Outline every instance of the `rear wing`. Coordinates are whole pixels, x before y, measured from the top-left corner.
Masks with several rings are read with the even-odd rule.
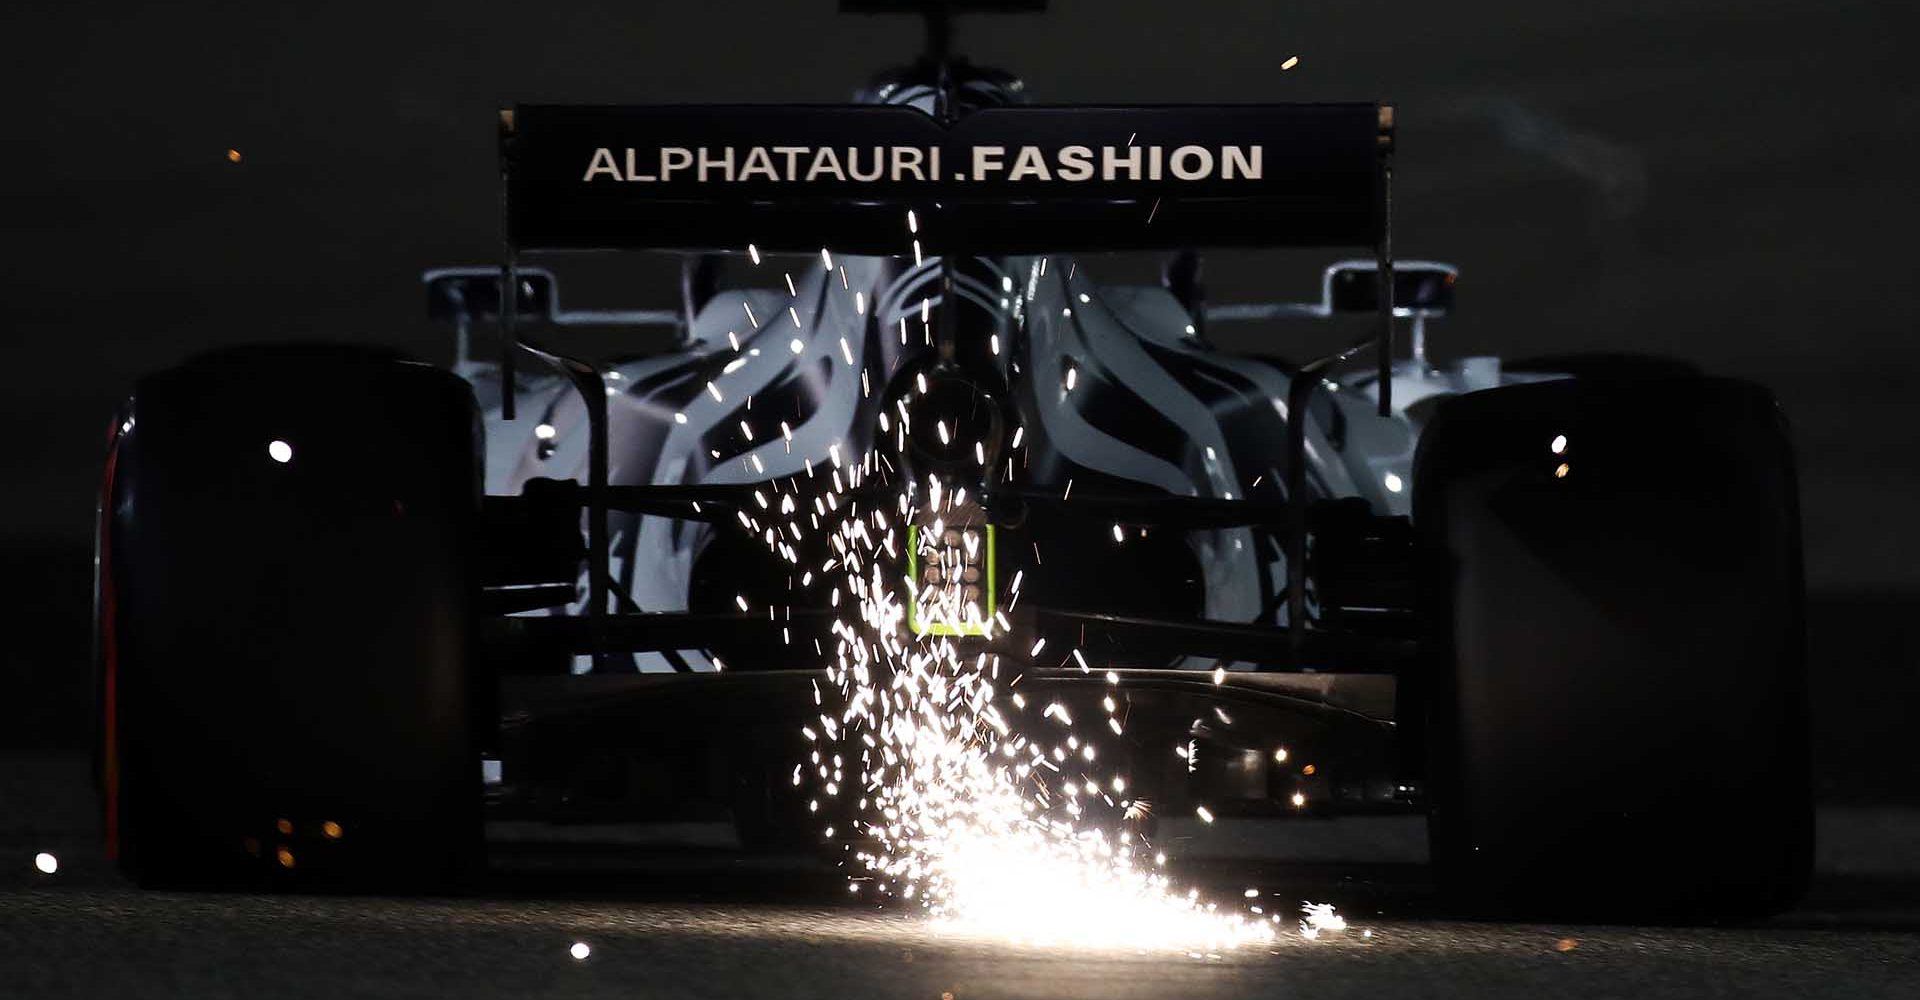
[[[1384,384],[1392,351],[1391,161],[1394,143],[1393,108],[1380,103],[1286,105],[990,108],[950,122],[904,106],[519,106],[499,112],[505,249],[501,284],[510,287],[522,251],[628,249],[744,249],[918,256],[1225,246],[1254,247],[1368,246],[1374,250],[1379,274],[1377,350]],[[517,296],[505,296],[503,366],[511,376]]]
[[[977,111],[950,125],[909,106],[522,106],[500,113],[508,244],[518,249],[742,249],[907,254],[916,238],[931,252],[1004,253],[1204,246],[1376,246],[1387,227],[1385,177],[1392,146],[1392,108],[1373,104],[999,108]]]

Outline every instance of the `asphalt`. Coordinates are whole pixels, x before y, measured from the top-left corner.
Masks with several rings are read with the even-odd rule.
[[[1184,846],[1175,866],[1182,879],[1224,897],[1250,884],[1281,898],[1335,902],[1352,926],[1314,941],[1289,932],[1271,945],[1209,954],[1053,949],[944,933],[911,910],[876,908],[848,896],[838,871],[803,859],[741,856],[711,827],[580,830],[552,838],[529,826],[496,828],[495,874],[475,894],[456,898],[151,893],[120,881],[98,849],[81,760],[71,754],[0,757],[0,997],[504,997],[1058,998],[1365,997],[1909,997],[1920,995],[1920,809],[1848,806],[1822,809],[1818,878],[1805,906],[1758,926],[1701,928],[1480,923],[1441,917],[1425,884],[1418,820],[1224,824],[1218,831],[1172,830]],[[61,859],[50,877],[33,866],[41,850]],[[591,949],[583,960],[569,954],[576,941]]]

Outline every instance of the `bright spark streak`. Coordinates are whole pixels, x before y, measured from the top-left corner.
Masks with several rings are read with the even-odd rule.
[[[1336,913],[1332,904],[1303,903],[1302,911],[1305,916],[1300,925],[1302,935],[1310,940],[1316,940],[1322,932],[1342,932],[1348,929],[1347,921]]]

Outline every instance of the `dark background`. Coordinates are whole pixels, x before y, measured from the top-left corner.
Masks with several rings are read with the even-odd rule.
[[[1912,189],[1920,99],[1908,4],[1831,0],[1553,4],[1522,0],[1309,4],[1062,1],[1044,16],[978,17],[962,25],[959,48],[977,61],[1021,72],[1037,99],[1052,102],[1387,100],[1400,107],[1395,240],[1402,257],[1440,257],[1464,268],[1458,315],[1435,329],[1436,356],[1602,350],[1671,353],[1773,387],[1792,419],[1802,467],[1820,772],[1829,798],[1920,798],[1920,767],[1897,739],[1920,700],[1920,457],[1911,420],[1920,377],[1910,242],[1920,210]],[[322,336],[389,343],[444,361],[451,338],[423,320],[422,267],[491,260],[498,244],[492,109],[516,102],[832,101],[919,48],[915,20],[838,16],[829,0],[730,4],[432,2],[111,6],[16,0],[0,17],[8,114],[0,135],[0,214],[7,238],[0,275],[0,333],[8,390],[0,396],[0,626],[0,746],[77,747],[87,739],[90,524],[107,417],[137,375],[214,344]],[[1210,274],[1217,298],[1310,297],[1322,257],[1255,256],[1220,262]],[[580,266],[570,305],[670,306],[665,261]]]

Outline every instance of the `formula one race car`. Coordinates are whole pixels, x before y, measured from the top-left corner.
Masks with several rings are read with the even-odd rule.
[[[729,815],[747,846],[781,847],[856,836],[860,825],[810,784],[846,780],[801,741],[855,717],[823,710],[822,692],[937,642],[992,723],[1019,703],[1108,720],[1137,797],[1160,814],[1426,813],[1438,882],[1460,902],[1512,911],[1717,917],[1767,913],[1798,897],[1812,850],[1797,492],[1782,419],[1766,391],[1662,361],[1610,358],[1429,363],[1423,325],[1451,307],[1456,271],[1390,255],[1391,107],[1374,104],[1069,108],[1028,105],[1018,80],[946,55],[944,46],[837,107],[516,107],[499,115],[509,254],[501,265],[428,272],[428,309],[459,331],[454,372],[363,345],[283,344],[215,352],[141,380],[112,427],[97,545],[102,781],[110,850],[142,884],[439,885],[480,865],[487,817],[581,822]],[[669,249],[684,258],[681,302],[633,313],[566,311],[555,274],[521,255],[607,249]],[[1200,247],[1364,246],[1369,257],[1330,266],[1316,303],[1209,303],[1199,283]],[[1370,317],[1367,338],[1319,360],[1234,356],[1210,344],[1219,323],[1281,324],[1350,313]],[[579,325],[670,327],[671,349],[599,364],[570,357],[565,338]],[[1167,252],[1160,285],[1100,285],[1106,251]],[[1397,358],[1395,320],[1411,322],[1414,349]],[[497,328],[499,354],[481,361],[472,344]]]

